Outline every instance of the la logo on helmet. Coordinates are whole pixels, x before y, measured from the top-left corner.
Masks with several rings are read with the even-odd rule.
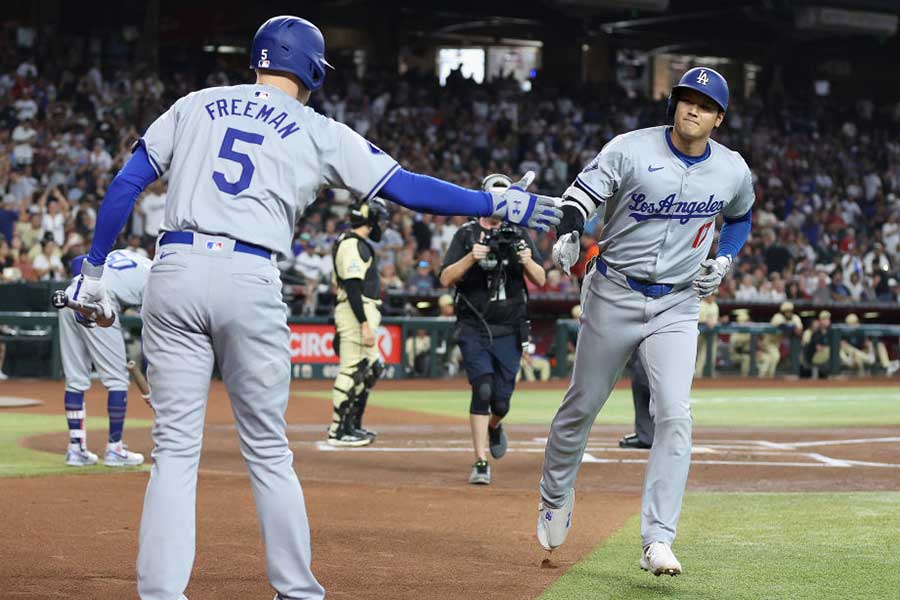
[[[706,71],[702,69],[699,74],[696,80],[696,82],[705,86],[707,85],[709,81],[709,77]]]

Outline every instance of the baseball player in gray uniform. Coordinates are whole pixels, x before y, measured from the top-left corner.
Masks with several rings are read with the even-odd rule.
[[[69,444],[66,456],[66,465],[77,467],[93,465],[99,461],[97,455],[88,450],[84,422],[85,417],[84,394],[90,387],[92,364],[96,367],[102,383],[108,391],[107,403],[109,422],[109,434],[103,463],[110,467],[135,466],[144,463],[143,455],[128,450],[122,439],[126,412],[129,381],[126,365],[127,360],[123,335],[118,317],[111,327],[96,327],[69,308],[63,308],[58,315],[62,364],[65,378],[65,408],[69,429]],[[140,307],[151,264],[149,259],[127,250],[116,250],[108,255],[102,279],[110,301],[116,313],[128,307]],[[80,275],[85,255],[72,259],[71,270],[73,276]]]
[[[712,69],[700,67],[687,71],[670,94],[668,116],[675,126],[654,127],[623,134],[610,141],[564,193],[563,214],[552,258],[565,271],[578,260],[582,224],[598,206],[605,205],[605,221],[600,238],[600,254],[583,283],[581,321],[572,380],[550,429],[543,466],[537,532],[539,544],[548,551],[561,546],[568,532],[574,507],[574,484],[591,428],[629,356],[637,348],[647,372],[654,410],[655,436],[646,471],[642,498],[641,529],[643,549],[639,566],[655,574],[681,574],[682,568],[672,550],[690,464],[692,426],[689,399],[696,351],[699,298],[714,293],[749,234],[754,194],[750,170],[741,156],[709,138],[714,128],[721,124],[729,101],[726,79]],[[709,258],[716,218],[720,213],[725,217],[715,258]]]
[[[98,216],[94,241],[72,298],[110,308],[100,276],[105,256],[141,190],[167,171],[170,185],[157,250],[145,294],[143,335],[154,411],[152,467],[140,528],[137,585],[142,600],[177,600],[184,597],[194,559],[196,483],[208,389],[215,361],[232,403],[243,458],[248,467],[266,552],[268,578],[280,600],[324,598],[324,591],[311,571],[308,520],[284,427],[290,379],[289,335],[276,260],[290,256],[294,222],[323,187],[343,187],[365,201],[376,195],[415,209],[447,214],[491,215],[544,230],[559,223],[561,212],[555,199],[527,193],[532,174],[502,194],[471,190],[402,170],[394,159],[344,125],[324,117],[305,105],[311,93],[322,85],[327,70],[322,33],[311,22],[295,17],[274,17],[260,27],[252,42],[250,66],[256,71],[256,84],[204,89],[184,96],[148,127],[127,164],[110,185]]]

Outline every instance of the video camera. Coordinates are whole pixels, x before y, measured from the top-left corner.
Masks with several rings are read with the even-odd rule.
[[[481,268],[488,271],[493,270],[517,261],[517,254],[528,246],[520,232],[514,225],[504,222],[498,227],[487,232],[484,238],[480,243],[488,247],[489,251],[487,256],[478,263]]]

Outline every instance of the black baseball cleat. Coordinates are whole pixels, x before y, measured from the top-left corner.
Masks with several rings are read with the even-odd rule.
[[[326,441],[329,445],[339,447],[356,447],[365,446],[371,444],[374,438],[370,437],[359,430],[329,433]]]
[[[636,449],[650,449],[651,445],[645,443],[640,440],[637,434],[633,433],[625,436],[618,442],[619,448]]]
[[[506,454],[508,445],[508,440],[506,432],[504,431],[502,423],[495,428],[488,427],[490,451],[493,458],[500,459]]]
[[[370,438],[374,442],[378,435],[377,431],[369,429],[362,427],[358,427],[356,430],[357,433],[361,433]]]

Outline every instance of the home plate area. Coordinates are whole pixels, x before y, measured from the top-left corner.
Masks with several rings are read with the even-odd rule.
[[[761,439],[708,439],[698,436],[692,446],[692,465],[725,465],[755,467],[807,468],[855,468],[900,469],[900,454],[888,450],[900,447],[900,436],[792,441],[773,441]],[[383,453],[413,454],[436,453],[472,453],[471,440],[466,438],[443,439],[413,438],[402,439],[398,436],[391,435],[379,439],[374,445],[358,448],[335,448],[321,441],[306,442],[322,452]],[[619,448],[615,441],[598,440],[595,434],[589,442],[582,460],[582,464],[645,464],[650,451]],[[532,437],[528,439],[510,439],[508,453],[513,454],[543,454],[546,441],[545,437]],[[861,460],[855,457],[861,453],[847,451],[880,446],[879,455],[894,455],[888,460]],[[411,428],[404,427],[399,429],[407,431]],[[384,431],[389,434],[401,431]],[[863,453],[868,459],[869,451]]]

